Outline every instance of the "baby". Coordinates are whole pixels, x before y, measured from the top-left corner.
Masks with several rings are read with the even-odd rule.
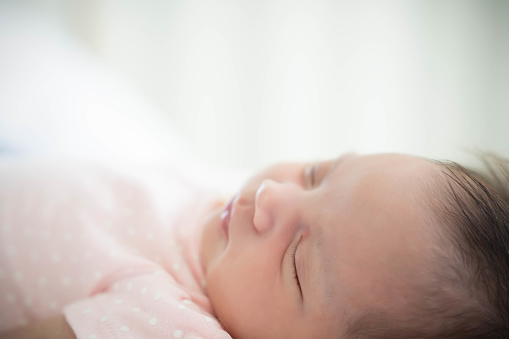
[[[45,296],[45,302],[59,299],[50,313],[37,303],[35,294],[21,307],[23,295],[34,289],[22,290],[23,284],[46,275],[28,278],[16,268],[27,265],[20,257],[31,248],[8,250],[1,260],[0,286],[6,298],[0,312],[0,329],[8,330],[18,325],[26,325],[5,334],[5,338],[23,336],[85,338],[115,337],[254,338],[509,338],[509,198],[507,188],[508,167],[490,166],[490,176],[479,175],[453,163],[441,163],[410,156],[389,154],[362,156],[349,154],[332,161],[278,165],[265,170],[248,181],[227,204],[218,208],[205,197],[210,195],[193,188],[194,192],[202,197],[192,210],[171,218],[161,214],[144,190],[125,190],[121,180],[100,173],[86,184],[89,192],[97,182],[112,188],[107,209],[109,219],[104,221],[104,204],[94,202],[87,205],[94,213],[69,213],[65,220],[47,222],[45,227],[72,223],[75,214],[86,227],[80,230],[82,236],[71,235],[67,246],[51,241],[51,246],[64,249],[68,271],[75,273]],[[69,191],[64,200],[73,206],[83,204],[80,191]],[[89,256],[97,256],[92,267],[87,261],[86,248],[94,248]],[[3,227],[13,240],[22,239],[11,235],[23,230]],[[73,280],[81,281],[75,292],[66,292]],[[178,188],[175,203],[183,199],[185,189]],[[59,180],[70,182],[79,178],[58,176]],[[3,236],[2,246],[17,246],[16,242],[7,242]],[[56,230],[43,230],[52,234],[66,231],[55,226]],[[31,325],[27,323],[49,316],[50,319]],[[167,230],[170,223],[176,224],[174,234]],[[65,261],[60,256],[53,265]]]
[[[509,338],[509,226],[508,167],[503,168],[505,178],[495,176],[493,184],[455,164],[442,164],[414,157],[398,155],[377,155],[367,156],[345,155],[336,160],[318,163],[278,165],[251,179],[225,208],[210,219],[206,226],[202,244],[202,254],[206,272],[207,290],[216,314],[227,331],[237,338]]]

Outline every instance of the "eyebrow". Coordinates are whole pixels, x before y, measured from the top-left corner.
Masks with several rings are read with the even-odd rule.
[[[336,168],[344,161],[344,159],[349,157],[351,156],[350,152],[339,157],[332,161],[328,162],[327,170],[320,180],[319,179],[320,183],[327,179]],[[324,168],[323,167],[323,161],[322,163],[318,163],[316,166],[316,173],[317,177],[315,178],[317,181],[321,173],[320,172],[320,167]]]

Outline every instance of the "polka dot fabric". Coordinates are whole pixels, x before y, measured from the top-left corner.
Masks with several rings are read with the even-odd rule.
[[[203,288],[204,275],[199,260],[200,218],[213,204],[212,194],[200,190],[192,184],[192,180],[168,169],[136,170],[114,170],[81,165],[36,163],[4,160],[0,165],[0,331],[23,325],[63,313],[78,338],[231,338],[212,315],[212,308]]]
[[[160,338],[229,338],[215,319],[208,315],[198,303],[192,301],[192,297],[177,286],[173,278],[169,274],[165,273],[158,276],[151,273],[118,280],[115,290],[105,293],[100,293],[92,297],[81,301],[66,308],[66,316],[76,332],[82,334],[83,339],[92,336],[107,338],[117,338],[124,334],[128,337],[137,338],[145,338],[149,337]]]

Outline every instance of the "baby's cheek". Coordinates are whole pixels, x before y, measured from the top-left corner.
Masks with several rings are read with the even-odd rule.
[[[206,277],[207,291],[209,297],[216,316],[227,329],[235,323],[235,309],[243,306],[242,300],[236,297],[236,279],[227,272],[219,263],[215,263],[207,273]]]
[[[246,281],[237,280],[233,277],[227,279],[223,279],[227,274],[218,274],[219,279],[209,279],[209,296],[217,318],[219,319],[223,326],[233,338],[249,339],[250,338],[263,338],[256,335],[259,328],[259,319],[256,319],[256,314],[263,313],[263,306],[254,304],[249,292],[250,287]]]
[[[220,214],[220,210],[216,209],[201,219],[202,227],[200,254],[201,260],[203,264],[206,275],[208,275],[209,271],[217,262],[222,255],[227,245],[227,239],[222,235]]]

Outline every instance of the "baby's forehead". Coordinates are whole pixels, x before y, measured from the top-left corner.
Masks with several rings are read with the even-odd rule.
[[[439,190],[442,174],[440,166],[426,159],[411,156],[395,154],[382,154],[377,155],[348,157],[340,161],[326,182],[331,199],[337,204],[345,202],[350,197],[354,200],[365,204],[370,203],[369,207],[375,209],[379,208],[388,210],[396,208],[398,211],[426,207],[425,200],[431,194],[436,194]]]
[[[412,181],[417,183],[423,180],[431,180],[438,175],[440,175],[440,164],[428,159],[408,155],[396,154],[382,154],[368,155],[362,156],[349,154],[330,162],[333,165],[329,166],[336,172],[336,177],[342,178],[346,175],[356,175],[364,180],[374,180],[387,181],[393,184],[411,184]]]

